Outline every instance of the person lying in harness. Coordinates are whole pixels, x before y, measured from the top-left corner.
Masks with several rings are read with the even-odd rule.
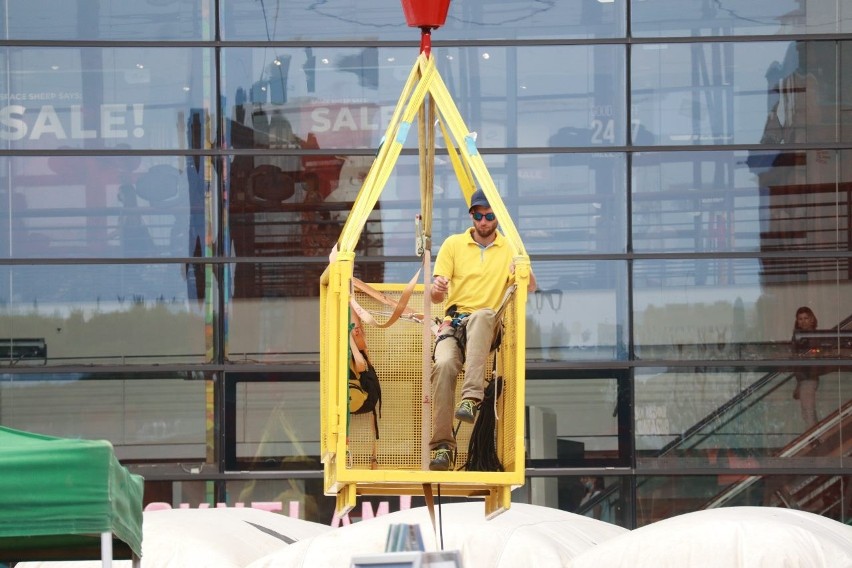
[[[431,376],[432,392],[432,430],[430,471],[448,471],[454,461],[456,443],[453,428],[453,418],[466,423],[473,423],[484,395],[486,366],[500,324],[498,312],[506,290],[513,280],[513,252],[504,236],[497,231],[499,223],[481,188],[472,194],[469,211],[473,226],[463,233],[452,235],[445,240],[437,254],[430,291],[432,303],[447,302],[447,313],[437,332]],[[455,383],[463,364],[465,369],[460,403],[455,406]],[[529,289],[535,291],[535,278],[531,273]]]

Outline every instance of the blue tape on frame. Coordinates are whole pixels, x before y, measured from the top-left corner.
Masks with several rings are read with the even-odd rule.
[[[468,153],[473,156],[478,154],[478,150],[475,143],[475,139],[470,135],[465,136],[465,143]]]
[[[411,126],[411,122],[401,122],[399,128],[397,132],[396,141],[400,143],[400,144],[404,144]]]

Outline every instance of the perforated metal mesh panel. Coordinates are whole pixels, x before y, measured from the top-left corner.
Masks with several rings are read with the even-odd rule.
[[[422,351],[422,326],[403,319],[387,328],[364,325],[369,357],[379,376],[382,390],[382,401],[376,440],[372,414],[348,415],[348,453],[346,467],[352,469],[422,469],[421,453],[423,374]],[[498,372],[504,376],[504,386],[495,411],[498,415],[496,448],[504,467],[515,461],[514,434],[514,412],[504,412],[506,408],[513,409],[516,399],[514,384],[516,347],[512,303],[504,313],[503,342],[499,351]],[[384,321],[389,314],[389,308],[360,291],[356,291],[354,297],[361,306],[376,315],[377,320]],[[460,468],[466,461],[472,425],[462,424],[457,435],[456,467]],[[398,300],[405,286],[401,284],[371,285],[393,300]],[[414,291],[407,305],[418,313],[422,311],[423,291]],[[460,400],[463,371],[457,380],[456,400]],[[443,314],[443,306],[432,305],[433,314]],[[431,417],[426,417],[427,428],[431,428]],[[494,407],[482,411],[495,412]],[[430,349],[435,348],[433,338]],[[486,379],[492,379],[489,371]],[[489,368],[493,367],[493,356]]]
[[[374,446],[379,468],[421,469],[420,455],[422,396],[422,326],[403,319],[401,319],[387,329],[363,324],[368,347],[368,357],[379,375],[382,391],[382,401],[378,423],[379,440],[375,437],[372,414],[350,415],[348,428],[349,452],[347,468],[371,468]],[[389,314],[388,307],[361,292],[356,292],[354,297],[360,305],[375,315],[377,320],[385,321]],[[373,285],[391,299],[398,300],[404,286],[384,285]],[[422,311],[422,292],[414,292],[407,305],[417,311]]]

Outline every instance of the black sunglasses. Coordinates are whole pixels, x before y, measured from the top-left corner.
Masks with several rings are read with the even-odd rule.
[[[480,212],[475,212],[472,214],[475,221],[481,221],[484,217],[488,222],[495,221],[496,217],[495,213],[491,212],[491,213],[484,214]]]

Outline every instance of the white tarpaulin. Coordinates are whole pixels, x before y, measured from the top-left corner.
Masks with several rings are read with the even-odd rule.
[[[852,527],[811,513],[787,509],[763,507],[732,507],[698,511],[655,522],[607,541],[577,556],[565,566],[574,568],[852,568]]]
[[[442,505],[435,513],[442,512],[443,550],[460,550],[464,568],[561,567],[581,552],[628,531],[615,525],[551,508],[514,502],[509,510],[489,520],[484,516],[484,506],[480,501]],[[250,564],[248,568],[349,568],[352,556],[384,552],[389,524],[419,524],[426,551],[441,550],[426,507],[392,513],[339,528],[299,542]]]
[[[253,561],[299,540],[333,530],[329,526],[288,517],[281,514],[250,508],[213,508],[209,509],[173,509],[143,512],[142,568],[184,568],[193,567],[242,568]],[[101,568],[101,562],[35,562],[19,563],[16,568]],[[113,566],[117,568],[129,568],[131,562],[127,561],[113,561]]]

